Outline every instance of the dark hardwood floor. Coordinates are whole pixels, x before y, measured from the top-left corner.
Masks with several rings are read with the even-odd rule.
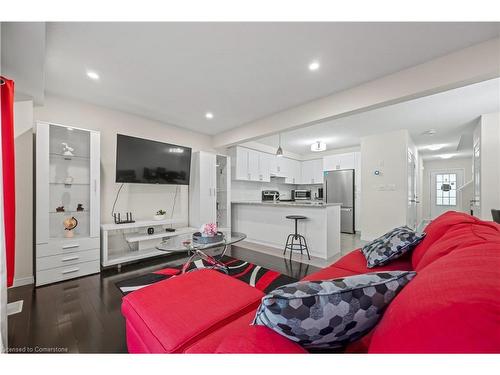
[[[98,274],[36,288],[32,285],[9,289],[8,298],[10,302],[24,300],[23,312],[8,317],[8,336],[9,350],[12,354],[16,352],[101,353],[126,353],[125,324],[120,310],[122,296],[115,283],[119,281],[167,267],[183,264],[186,259],[185,255],[175,254],[124,266],[119,270],[115,269],[105,270]],[[234,245],[226,254],[274,270],[298,279],[319,269],[316,267],[261,253],[240,247]]]

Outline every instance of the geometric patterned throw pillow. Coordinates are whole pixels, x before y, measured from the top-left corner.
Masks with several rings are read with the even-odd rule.
[[[417,273],[409,271],[391,271],[377,273],[363,274],[337,279],[321,281],[302,281],[279,287],[264,297],[258,310],[253,324],[263,325],[309,349],[320,348],[339,348],[362,337],[376,325],[384,310],[398,293]]]
[[[416,232],[406,226],[402,226],[392,230],[380,237],[363,246],[361,250],[367,261],[367,267],[371,268],[384,265],[412,250],[424,238],[426,234]]]

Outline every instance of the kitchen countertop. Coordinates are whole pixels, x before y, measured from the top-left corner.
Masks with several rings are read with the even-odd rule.
[[[340,206],[342,203],[327,203],[312,201],[289,201],[283,202],[277,201],[279,202],[269,201],[248,201],[239,200],[230,202],[233,204],[242,204],[255,205],[276,206],[280,206],[284,207],[285,206],[302,207],[321,208],[325,208],[331,206]]]

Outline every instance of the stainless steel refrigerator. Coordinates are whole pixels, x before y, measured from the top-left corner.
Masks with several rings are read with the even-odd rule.
[[[324,191],[326,203],[341,203],[341,232],[346,233],[355,233],[355,224],[354,211],[355,199],[354,197],[355,187],[354,183],[355,175],[354,169],[347,169],[343,170],[334,170],[324,172]]]

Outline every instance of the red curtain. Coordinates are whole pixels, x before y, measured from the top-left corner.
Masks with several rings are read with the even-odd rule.
[[[5,78],[0,76],[0,95],[1,117],[2,153],[3,182],[4,214],[5,243],[6,253],[7,275],[7,287],[12,286],[14,275],[15,243],[15,162],[14,158],[15,154],[14,141],[14,110],[13,106],[14,100],[14,82]]]

